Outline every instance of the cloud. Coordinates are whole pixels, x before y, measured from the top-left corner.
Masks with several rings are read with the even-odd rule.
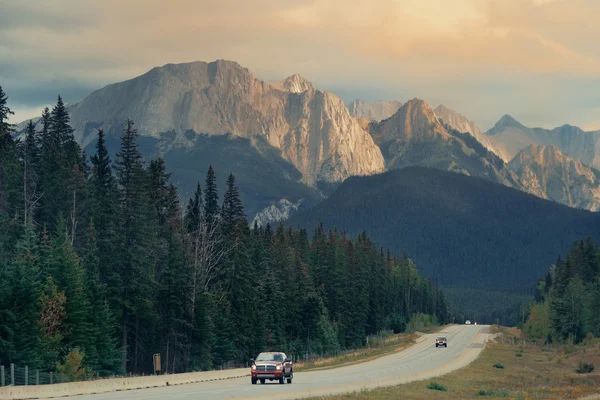
[[[35,87],[56,87],[56,93],[68,86],[73,87],[71,101],[86,90],[138,75],[157,65],[196,60],[232,59],[249,68],[260,78],[274,80],[298,72],[327,87],[382,88],[381,93],[397,91],[398,97],[426,92],[438,100],[466,105],[475,96],[484,108],[472,106],[475,120],[487,121],[493,113],[503,113],[490,108],[520,104],[516,94],[545,88],[559,94],[557,82],[568,77],[597,80],[600,75],[600,34],[596,20],[600,12],[598,0],[456,0],[171,0],[166,7],[164,0],[46,0],[43,7],[35,0],[15,0],[3,9],[0,20],[0,81],[11,97],[18,97],[22,104],[47,103],[47,99],[35,99]],[[514,88],[512,92],[485,92],[485,86]],[[540,103],[548,103],[547,97],[541,92],[526,95]],[[544,84],[530,84],[532,78]]]

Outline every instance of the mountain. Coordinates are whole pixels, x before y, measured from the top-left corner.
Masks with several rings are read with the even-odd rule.
[[[569,206],[596,211],[600,210],[600,171],[587,167],[579,161],[565,155],[555,146],[530,145],[519,152],[515,158],[509,163],[509,167],[515,171],[528,192],[539,192],[541,196]]]
[[[459,132],[471,134],[474,137],[487,149],[493,152],[498,153],[487,136],[481,132],[478,126],[473,122],[469,120],[464,116],[457,112],[442,105],[440,105],[434,109],[435,115],[443,121],[443,123],[447,125],[451,128]]]
[[[391,118],[377,123],[371,123],[368,129],[374,140],[380,147],[386,161],[386,168],[391,169],[413,166],[431,167],[443,170],[458,172],[468,175],[480,177],[512,187],[521,188],[520,181],[514,172],[508,168],[504,161],[487,149],[472,136],[468,133],[462,133],[442,124],[429,104],[419,99],[414,99],[404,104]]]
[[[311,228],[321,221],[329,228],[334,227],[345,230],[349,235],[355,235],[365,230],[374,240],[398,253],[406,249],[426,276],[437,281],[443,288],[468,289],[469,299],[465,302],[473,312],[482,298],[493,292],[531,294],[532,283],[544,275],[559,253],[565,251],[576,241],[587,237],[600,238],[600,214],[572,208],[482,179],[433,169],[411,167],[374,176],[350,178],[343,182],[332,195],[309,211],[291,218],[290,225]],[[502,308],[504,303],[489,301],[488,316]]]
[[[554,146],[567,156],[579,160],[584,164],[600,170],[600,131],[585,131],[575,126],[565,125],[549,130],[541,128],[530,128],[523,125],[510,116],[505,114],[486,134],[490,141],[501,157],[507,162],[511,160],[522,150],[531,145]]]
[[[119,135],[127,118],[133,119],[140,134],[144,136],[158,137],[162,132],[175,132],[175,139],[183,144],[182,135],[187,132],[221,135],[229,133],[243,138],[262,137],[272,146],[280,151],[281,157],[294,165],[302,175],[301,181],[314,186],[318,181],[337,182],[354,175],[372,174],[383,170],[384,162],[378,148],[350,114],[341,99],[330,93],[318,90],[308,81],[297,74],[273,85],[255,78],[251,72],[234,62],[220,60],[211,63],[197,62],[182,64],[170,64],[155,68],[140,77],[107,86],[94,92],[69,108],[77,140],[85,146],[93,140],[97,129],[104,129],[107,135]]]
[[[162,156],[171,175],[170,181],[177,186],[183,202],[193,196],[198,181],[204,186],[205,175],[209,165],[213,165],[220,187],[225,189],[225,182],[230,171],[235,175],[246,214],[250,220],[263,210],[279,204],[282,199],[295,203],[301,203],[302,207],[291,209],[290,214],[311,206],[322,200],[322,196],[315,189],[300,182],[301,174],[292,164],[281,158],[279,151],[270,146],[264,138],[256,137],[249,139],[227,135],[210,135],[188,132],[176,140],[177,133],[161,133],[158,137],[141,136],[137,139],[145,161],[158,156]],[[114,136],[106,137],[106,144],[113,161],[120,147],[120,139]],[[95,140],[85,149],[90,156],[95,152]],[[221,200],[224,193],[220,193]]]
[[[351,115],[359,119],[366,119],[370,121],[380,121],[391,117],[402,105],[402,103],[397,101],[380,101],[370,102],[360,99],[355,100],[347,106]]]

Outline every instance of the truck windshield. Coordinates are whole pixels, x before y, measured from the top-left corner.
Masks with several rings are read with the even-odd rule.
[[[273,353],[260,353],[256,359],[256,361],[270,361],[281,362],[283,361],[283,357],[281,354]]]

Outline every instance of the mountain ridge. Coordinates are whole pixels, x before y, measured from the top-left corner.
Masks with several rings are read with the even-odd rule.
[[[170,64],[152,69],[139,77],[107,86],[94,92],[69,108],[76,138],[84,147],[94,139],[96,130],[102,128],[109,135],[119,135],[126,118],[134,119],[140,135],[156,137],[163,132],[174,132],[179,136],[188,131],[212,135],[230,134],[247,138],[257,135],[262,136],[302,173],[302,181],[313,186],[319,181],[338,182],[350,176],[381,172],[385,165],[379,150],[370,137],[349,114],[345,104],[333,94],[316,89],[312,83],[298,75],[293,75],[279,83],[271,84],[255,78],[251,71],[232,61],[218,60],[210,63],[199,61],[181,64]]]
[[[587,167],[577,160],[563,154],[557,147],[532,144],[519,152],[508,166],[515,171],[528,191],[532,193],[538,191],[540,197],[545,197],[567,206],[595,211],[600,210],[600,172]]]

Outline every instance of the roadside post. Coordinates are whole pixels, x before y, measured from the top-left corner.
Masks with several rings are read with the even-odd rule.
[[[14,386],[15,384],[15,368],[14,363],[12,363],[10,364],[11,372],[11,386]]]
[[[5,370],[4,366],[0,366],[0,386],[3,387],[5,386]]]
[[[161,360],[160,353],[157,353],[153,355],[154,373],[155,375],[160,374],[161,370]]]

